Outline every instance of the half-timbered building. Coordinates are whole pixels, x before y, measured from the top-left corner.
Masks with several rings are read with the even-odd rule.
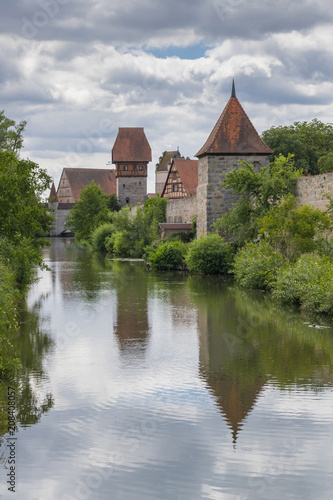
[[[172,161],[164,188],[162,192],[161,196],[170,199],[177,199],[196,195],[196,191],[198,183],[198,160],[175,158]]]

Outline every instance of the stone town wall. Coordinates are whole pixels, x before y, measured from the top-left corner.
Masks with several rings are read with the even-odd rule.
[[[192,197],[187,197],[168,201],[167,206],[166,217],[168,223],[192,223],[193,218],[197,215],[197,200],[196,196],[190,196]]]
[[[296,186],[296,195],[298,199],[298,203],[300,206],[306,204],[310,204],[316,208],[321,210],[325,210],[328,202],[327,198],[323,195],[328,194],[333,196],[333,172],[322,174],[319,175],[303,177],[298,180]]]
[[[244,160],[250,163],[253,163],[256,170],[269,163],[269,156],[261,155],[237,156],[223,156],[207,155],[199,159],[198,168],[197,208],[197,232],[198,236],[207,234],[213,222],[227,212],[236,201],[238,196],[232,194],[231,190],[226,190],[221,187],[224,175],[235,168],[240,168],[239,161]]]

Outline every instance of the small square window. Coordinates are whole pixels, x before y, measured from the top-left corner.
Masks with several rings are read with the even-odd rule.
[[[128,166],[126,164],[124,167],[125,172],[126,171],[128,170]]]
[[[139,170],[143,170],[143,166],[141,164],[139,167]]]

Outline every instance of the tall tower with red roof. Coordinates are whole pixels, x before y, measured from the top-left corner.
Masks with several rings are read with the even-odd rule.
[[[134,206],[138,203],[143,203],[147,195],[147,186],[148,164],[152,159],[150,146],[147,139],[143,128],[133,127],[120,128],[112,150],[112,161],[116,166],[116,181],[117,197],[121,206]]]
[[[236,97],[235,86],[233,81],[231,96],[227,104],[207,140],[197,154],[198,160],[197,216],[197,235],[206,235],[210,230],[212,223],[228,211],[237,199],[229,190],[225,190],[221,186],[224,177],[227,172],[239,167],[239,161],[244,160],[254,165],[257,169],[269,163],[269,157],[273,152],[262,140]]]

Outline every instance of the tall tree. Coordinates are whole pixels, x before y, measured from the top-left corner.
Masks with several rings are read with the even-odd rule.
[[[318,164],[319,158],[324,156],[333,151],[333,124],[325,124],[316,118],[309,122],[295,122],[291,125],[287,126],[272,127],[262,133],[262,137],[265,142],[275,153],[270,157],[272,162],[281,154],[286,157],[289,154],[293,154],[296,168],[301,169],[306,174],[314,175],[319,173]]]
[[[293,192],[297,180],[301,175],[301,171],[296,168],[293,161],[293,155],[289,155],[285,158],[281,154],[274,162],[264,167],[258,172],[255,171],[253,165],[244,161],[240,162],[242,168],[233,170],[227,174],[222,185],[225,189],[231,189],[233,193],[239,195],[238,200],[233,206],[230,212],[215,221],[214,227],[222,234],[229,234],[232,240],[237,246],[241,246],[248,241],[257,237],[259,230],[259,219],[266,215],[270,208],[278,205],[286,194]]]
[[[23,146],[23,132],[27,123],[27,122],[23,120],[17,124],[14,120],[7,118],[4,113],[4,109],[0,113],[0,151],[8,150],[17,153]]]
[[[73,231],[79,240],[88,240],[95,229],[104,222],[110,221],[108,203],[109,199],[103,192],[100,186],[96,185],[94,181],[90,181],[92,182],[82,190],[80,194],[80,200],[76,201],[75,205],[70,211],[68,218],[67,216],[66,226]]]

